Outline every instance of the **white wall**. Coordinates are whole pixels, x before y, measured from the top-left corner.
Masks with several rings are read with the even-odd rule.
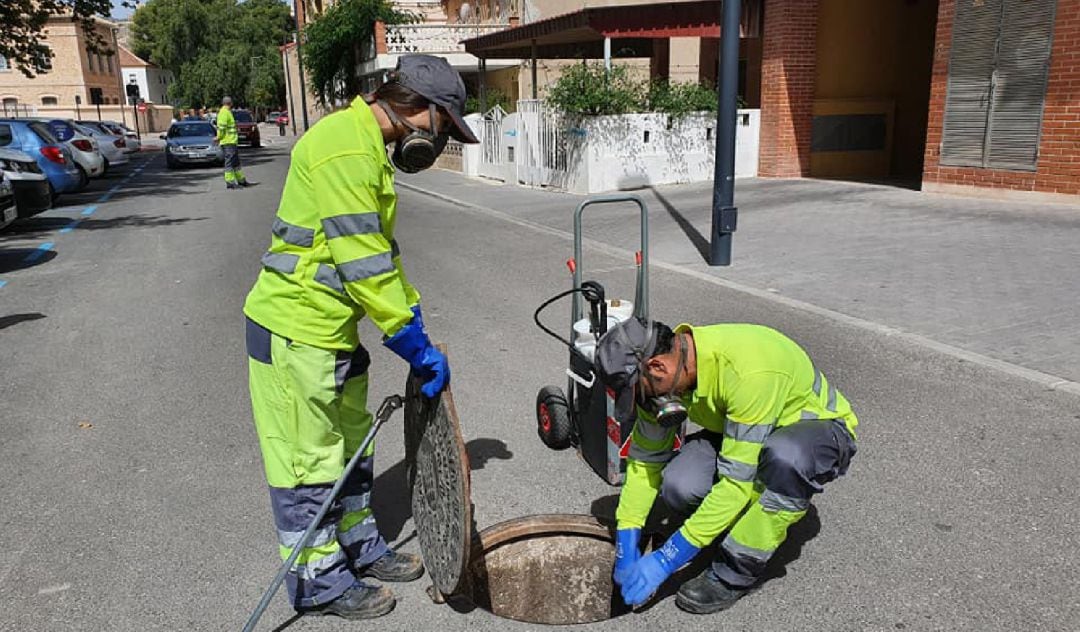
[[[132,67],[122,67],[122,82],[125,86],[130,83],[133,76],[140,89],[141,98],[151,103],[164,104],[169,103],[167,96],[168,85],[173,82],[172,72],[154,67],[134,66]],[[127,104],[126,93],[122,93],[122,97]]]

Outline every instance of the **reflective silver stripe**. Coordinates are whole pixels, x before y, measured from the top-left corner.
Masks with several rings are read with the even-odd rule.
[[[763,563],[768,561],[772,555],[774,551],[767,551],[758,549],[744,545],[734,540],[730,534],[725,537],[722,543],[722,547],[729,553],[736,557],[750,558],[759,562]]]
[[[820,392],[822,376],[821,372],[815,368],[814,371],[814,375],[813,390],[816,395],[820,396]]]
[[[717,456],[717,471],[721,476],[725,476],[734,480],[744,482],[752,482],[755,478],[757,467],[756,465],[751,465],[728,459],[722,456]]]
[[[312,561],[307,564],[294,566],[293,571],[301,579],[310,581],[324,574],[330,569],[345,562],[346,558],[344,552],[340,549],[325,557]]]
[[[836,412],[836,402],[837,392],[835,388],[832,384],[828,384],[828,398],[826,408],[829,412]]]
[[[322,227],[327,239],[352,235],[381,233],[381,221],[378,213],[370,212],[371,213],[348,214],[329,217],[322,220]]]
[[[652,463],[665,463],[671,460],[675,454],[673,448],[666,448],[662,450],[654,451],[647,450],[631,440],[629,452],[629,457],[638,461]]]
[[[339,534],[338,538],[340,543],[344,546],[348,547],[367,539],[377,534],[377,530],[375,526],[375,519],[373,515],[369,515],[362,521],[351,528],[345,533]]]
[[[800,420],[815,420],[820,418],[816,413],[806,410],[802,410],[800,416]]]
[[[343,293],[345,292],[344,286],[336,270],[331,266],[324,264],[319,264],[315,275],[314,280],[338,292]]]
[[[286,243],[302,247],[311,247],[313,243],[315,231],[288,223],[276,217],[272,227],[272,232]]]
[[[285,274],[290,274],[294,272],[300,257],[294,254],[266,252],[261,260],[263,266]]]
[[[333,523],[315,531],[305,548],[313,548],[326,545],[333,541],[337,535],[337,525]],[[280,545],[292,549],[299,542],[304,532],[302,531],[286,531],[278,530],[278,537]]]
[[[648,440],[657,442],[667,440],[675,430],[674,428],[669,429],[663,427],[656,423],[647,422],[639,419],[635,424],[635,429]]]
[[[398,243],[395,238],[390,242],[391,248],[391,254],[393,258],[400,257],[401,253]]]
[[[390,251],[371,256],[352,260],[338,265],[338,271],[343,281],[352,282],[372,277],[395,270]]]
[[[341,500],[344,512],[357,512],[369,509],[370,507],[370,491],[359,495],[345,497]]]
[[[767,489],[760,497],[759,502],[764,509],[770,511],[777,511],[798,512],[805,511],[809,505],[809,499],[801,499],[783,495]]]
[[[724,435],[734,440],[753,443],[763,443],[771,433],[775,424],[745,424],[726,418],[724,428]]]

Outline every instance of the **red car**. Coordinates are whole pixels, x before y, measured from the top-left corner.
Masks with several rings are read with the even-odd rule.
[[[237,110],[233,112],[236,123],[238,138],[240,144],[247,144],[254,148],[261,147],[261,139],[257,124],[251,113],[245,110]]]
[[[283,112],[276,117],[275,124],[280,125],[289,125],[289,115]]]

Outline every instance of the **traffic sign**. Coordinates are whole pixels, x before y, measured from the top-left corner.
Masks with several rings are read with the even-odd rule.
[[[147,106],[145,102],[141,102],[137,104],[137,111],[141,113],[146,112],[147,108]]]

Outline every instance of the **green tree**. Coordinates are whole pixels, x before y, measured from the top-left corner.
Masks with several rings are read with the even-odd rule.
[[[132,36],[134,53],[162,67],[173,71],[178,80],[169,87],[169,98],[181,107],[201,107],[216,106],[224,95],[231,95],[237,103],[251,107],[274,107],[284,100],[284,78],[278,46],[288,41],[293,24],[286,4],[278,0],[150,0],[134,13]]]
[[[302,60],[312,89],[322,105],[330,105],[339,100],[350,98],[360,92],[360,81],[355,70],[360,62],[360,45],[373,39],[375,21],[380,21],[389,24],[409,23],[418,20],[417,16],[397,9],[387,0],[338,0],[319,17],[304,29]]]
[[[547,101],[557,109],[568,114],[591,115],[614,115],[642,111],[645,106],[644,102],[645,90],[642,84],[631,77],[627,67],[614,65],[608,73],[603,64],[575,64],[566,68],[549,91]]]
[[[88,47],[92,52],[107,54],[112,52],[108,44],[94,28],[94,18],[111,16],[112,7],[111,0],[1,0],[0,8],[0,56],[5,58],[26,76],[31,78],[51,67],[51,49],[41,41],[48,18],[52,15],[69,14],[81,25]],[[130,8],[135,6],[136,0],[123,0],[120,5]]]

